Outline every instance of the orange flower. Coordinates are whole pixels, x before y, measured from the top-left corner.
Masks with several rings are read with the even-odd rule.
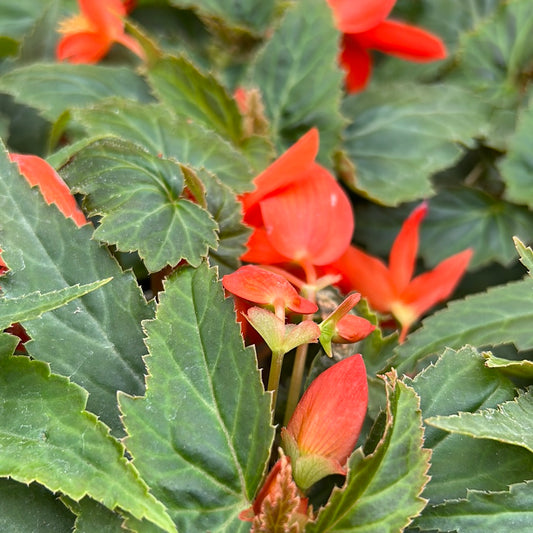
[[[135,39],[124,32],[124,19],[128,10],[121,0],[78,0],[81,13],[61,22],[58,32],[64,35],[59,41],[56,51],[57,58],[61,61],[66,60],[72,63],[97,63],[107,54],[114,43],[119,43],[126,47],[143,59],[145,57],[143,49]]]
[[[347,313],[360,301],[360,294],[354,293],[346,297],[344,301],[319,324],[321,332],[319,340],[328,356],[332,358],[332,351],[331,342],[335,343],[348,344],[357,342],[365,338],[373,332],[376,327],[365,319],[361,317]]]
[[[323,372],[313,381],[300,400],[286,428],[282,428],[282,438],[284,450],[290,458],[296,483],[302,490],[306,490],[323,477],[334,473],[345,474],[345,463],[355,447],[366,414],[368,399],[368,389],[365,365],[360,353],[342,360]]]
[[[350,243],[354,226],[354,219],[350,201],[336,180],[326,169],[315,162],[319,143],[318,130],[312,129],[258,176],[254,180],[256,190],[241,197],[244,213],[244,220],[253,227],[254,231],[248,242],[248,250],[241,258],[248,262],[268,264],[294,262],[306,269],[311,265],[325,265],[340,257]]]
[[[391,20],[385,20],[397,1],[395,0],[327,0],[333,11],[337,27],[344,33],[340,61],[346,71],[346,84],[349,92],[364,90],[370,78],[372,67],[372,58],[369,50],[376,50],[411,61],[424,62],[445,59],[447,52],[444,43],[436,36],[429,32],[417,27]]]
[[[473,252],[467,249],[444,260],[432,270],[412,278],[419,242],[419,227],[428,210],[427,204],[423,203],[413,211],[404,223],[392,247],[388,267],[379,259],[351,246],[341,258],[331,266],[343,275],[340,285],[345,291],[356,290],[366,298],[373,309],[382,313],[392,313],[401,325],[400,343],[404,340],[408,330],[423,314],[436,304],[448,298],[465,272]]]

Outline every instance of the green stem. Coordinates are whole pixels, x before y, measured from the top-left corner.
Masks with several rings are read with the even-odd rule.
[[[275,411],[277,396],[279,385],[280,379],[283,360],[285,354],[282,352],[273,352],[272,354],[271,363],[268,382],[268,390],[273,392],[272,399],[272,411]]]
[[[287,425],[295,409],[299,399],[303,378],[308,349],[307,343],[297,347],[290,382],[284,418],[284,425]],[[315,285],[317,280],[316,272],[312,264],[304,264],[303,267],[306,273],[307,278],[306,283],[302,288],[302,296],[316,303],[316,289]],[[312,315],[303,316],[304,320],[313,318]]]
[[[296,350],[294,364],[288,392],[284,420],[284,426],[287,425],[295,409],[299,399],[305,366],[308,348],[308,343],[298,346]]]

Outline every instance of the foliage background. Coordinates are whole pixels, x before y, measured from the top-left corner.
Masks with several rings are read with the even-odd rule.
[[[139,1],[130,26],[149,52],[146,66],[119,46],[99,66],[56,64],[57,22],[78,8],[72,0],[0,0],[0,241],[9,273],[2,278],[2,305],[15,302],[22,315],[5,308],[6,325],[20,320],[30,335],[29,358],[13,357],[13,337],[0,336],[0,476],[0,523],[2,531],[119,531],[123,522],[131,531],[246,531],[249,525],[238,520],[237,513],[248,506],[264,474],[273,436],[268,405],[250,349],[243,349],[230,302],[224,300],[214,267],[220,276],[236,268],[249,232],[240,219],[236,195],[251,189],[252,178],[312,126],[319,127],[321,142],[319,161],[336,173],[350,194],[357,215],[354,242],[385,258],[401,224],[414,205],[428,198],[430,211],[422,227],[420,266],[426,268],[469,246],[475,250],[470,270],[447,308],[428,317],[403,345],[378,332],[357,348],[365,355],[371,389],[368,427],[378,420],[364,447],[352,456],[346,490],[337,492],[309,531],[395,531],[407,526],[424,531],[514,531],[532,524],[532,375],[531,283],[515,249],[514,235],[527,245],[533,241],[533,110],[531,106],[533,57],[533,20],[530,0],[398,0],[393,15],[442,35],[451,53],[446,61],[424,65],[378,56],[373,79],[366,92],[346,97],[337,58],[340,37],[324,0]],[[43,156],[58,170],[98,226],[77,228],[28,186],[8,160],[6,150]],[[258,89],[263,107],[253,131],[245,126],[231,93],[239,86]],[[158,272],[183,260],[192,265],[171,276],[158,306],[147,300]],[[67,288],[110,279],[105,285],[57,309]],[[51,298],[36,311],[29,296],[36,291]],[[316,372],[325,364],[319,353],[312,366]],[[195,203],[183,195],[184,187],[195,192]],[[531,261],[531,252],[522,247],[523,262]]]

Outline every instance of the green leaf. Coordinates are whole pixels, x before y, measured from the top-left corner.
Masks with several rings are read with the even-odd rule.
[[[0,530],[4,533],[20,533],[27,532],[50,533],[71,533],[74,522],[74,517],[64,505],[59,501],[55,495],[36,483],[25,485],[9,479],[0,479]]]
[[[228,26],[235,26],[241,29],[248,29],[256,34],[264,31],[271,20],[275,12],[276,4],[275,0],[247,0],[244,2],[241,0],[224,0],[224,3],[217,0],[170,0],[170,4],[182,8],[191,8],[197,10],[199,14],[207,17],[225,21]]]
[[[505,490],[509,484],[523,481],[525,475],[533,470],[533,455],[523,448],[490,440],[478,439],[446,432],[428,425],[425,429],[425,446],[432,448],[431,466],[429,473],[431,480],[422,495],[430,499],[430,504],[437,504],[447,499],[465,498],[467,489],[486,490]],[[485,367],[483,358],[473,347],[467,346],[457,351],[446,349],[435,363],[429,366],[412,380],[405,379],[419,395],[423,419],[439,416],[447,416],[461,412],[473,412],[495,407],[514,398],[514,385],[500,373]]]
[[[247,508],[262,478],[272,443],[273,429],[270,425],[270,395],[263,390],[253,351],[244,347],[231,300],[224,300],[223,291],[213,272],[203,265],[196,270],[189,267],[180,269],[168,279],[157,310],[156,319],[145,323],[150,356],[146,360],[148,371],[146,395],[141,398],[133,398],[120,394],[119,401],[128,435],[126,442],[135,464],[157,497],[163,501],[180,531],[243,532],[249,530],[250,525],[237,519],[239,512]]]
[[[76,111],[74,115],[86,129],[90,136],[98,137],[114,135],[142,146],[152,154],[175,159],[181,163],[197,168],[203,167],[212,172],[224,183],[237,192],[243,192],[251,189],[252,171],[246,159],[229,144],[213,132],[206,131],[204,128],[181,117],[172,116],[163,105],[146,105],[120,100],[114,100],[83,110]]]
[[[198,266],[210,247],[215,248],[217,244],[216,232],[217,225],[206,211],[183,196],[184,180],[180,166],[174,161],[150,154],[137,145],[117,139],[110,138],[97,141],[85,147],[73,157],[61,171],[72,190],[87,195],[84,204],[91,215],[103,215],[94,234],[95,238],[110,244],[115,244],[120,251],[138,251],[148,270],[154,272],[161,270],[167,265],[177,265],[183,258],[193,266]]]
[[[119,507],[139,518],[145,517],[169,532],[176,531],[162,504],[149,494],[148,489],[124,454],[124,449],[120,442],[109,435],[109,429],[92,414],[84,410],[88,393],[64,377],[51,374],[47,364],[21,357],[4,357],[0,359],[0,444],[2,451],[0,458],[0,476],[7,476],[24,483],[36,481],[54,492],[60,491],[77,501],[87,494],[111,509]]]
[[[505,180],[506,186],[505,195],[511,201],[533,207],[533,186],[531,182],[531,174],[533,170],[533,156],[531,148],[531,140],[533,133],[533,107],[529,107],[520,114],[516,130],[510,138],[508,146],[508,152],[499,165],[503,179]]]
[[[335,489],[326,507],[321,510],[316,521],[305,529],[311,533],[348,532],[369,532],[402,531],[424,507],[427,502],[419,496],[428,480],[426,473],[429,467],[430,452],[422,448],[423,436],[419,406],[419,400],[413,389],[398,381],[395,373],[386,375],[386,383],[388,398],[387,419],[385,432],[375,450],[365,457],[359,450],[352,455],[349,464],[349,472],[345,487],[341,490]]]
[[[200,170],[197,174],[205,188],[207,208],[220,228],[218,233],[219,241],[217,249],[209,251],[209,264],[218,266],[220,277],[236,270],[241,264],[239,259],[246,250],[246,245],[252,229],[242,223],[242,206],[235,196],[231,189],[218,180],[214,175],[204,170]]]
[[[4,36],[0,36],[0,58],[4,58],[8,56],[16,56],[19,50],[19,46],[17,41],[9,37]]]
[[[517,360],[510,360],[494,356],[491,352],[482,354],[485,358],[485,365],[489,368],[495,368],[500,370],[507,374],[523,378],[533,378],[533,361],[527,360],[515,361]]]
[[[76,515],[75,527],[72,533],[124,533],[124,529],[122,525],[125,519],[120,515],[94,500],[90,498],[86,497],[77,502],[63,496],[61,499],[66,506]]]
[[[88,407],[118,434],[123,432],[116,402],[116,391],[120,389],[133,394],[142,394],[144,390],[144,364],[141,357],[146,353],[141,325],[141,320],[153,317],[152,307],[148,306],[132,274],[123,272],[107,250],[91,239],[94,228],[89,224],[78,229],[72,220],[64,217],[54,205],[46,205],[38,190],[30,187],[15,165],[10,163],[4,150],[0,150],[0,238],[3,258],[11,270],[2,278],[1,285],[6,298],[16,298],[38,290],[42,292],[56,291],[72,285],[88,283],[112,277],[112,281],[99,289],[56,310],[46,313],[39,319],[22,323],[32,340],[25,347],[33,358],[49,362],[54,373],[66,375],[90,392]]]
[[[0,331],[17,322],[32,320],[40,317],[43,313],[53,310],[97,289],[109,282],[112,278],[107,279],[88,284],[69,287],[55,291],[44,293],[36,292],[22,296],[18,298],[8,299],[4,298],[0,299]]]
[[[235,101],[212,74],[203,74],[187,58],[166,56],[148,67],[147,77],[155,96],[175,114],[197,122],[215,131],[235,144],[239,144],[242,140],[242,119]]]
[[[443,430],[473,437],[491,439],[524,447],[533,453],[533,396],[531,390],[522,393],[514,400],[498,405],[497,409],[488,409],[474,413],[461,412],[456,415],[431,417],[426,419],[426,423]]]
[[[478,533],[482,531],[506,532],[525,531],[529,530],[533,521],[533,481],[511,485],[508,491],[492,492],[485,492],[472,490],[468,492],[466,499],[450,501],[431,509],[416,521],[416,525],[422,530],[455,531],[459,533]]]
[[[332,152],[338,145],[344,120],[340,114],[341,89],[343,74],[337,66],[339,39],[339,33],[334,26],[330,7],[322,0],[308,0],[296,3],[288,9],[280,25],[252,64],[249,75],[250,84],[259,87],[262,93],[266,114],[270,121],[273,134],[279,151],[286,149],[313,126],[320,130],[320,160],[329,162]]]
[[[531,327],[533,316],[532,298],[533,294],[533,279],[529,278],[501,286],[489,288],[486,292],[467,297],[463,300],[454,301],[448,304],[446,309],[435,313],[424,320],[421,328],[409,335],[404,343],[397,348],[394,361],[396,367],[402,371],[408,371],[424,358],[436,353],[446,346],[457,349],[466,344],[485,346],[512,343],[520,350],[533,348],[533,331]]]
[[[421,250],[429,266],[433,266],[451,255],[470,247],[474,248],[474,255],[468,268],[473,269],[494,261],[507,265],[516,260],[516,250],[513,244],[513,236],[518,235],[529,240],[533,237],[533,214],[525,208],[509,203],[478,190],[459,188],[445,191],[430,200],[430,208],[427,219],[423,222]]]
[[[67,109],[83,107],[93,104],[105,98],[117,95],[126,99],[137,100],[147,103],[150,99],[146,82],[132,70],[125,67],[111,67],[99,65],[83,65],[64,63],[34,63],[11,70],[0,77],[0,90],[14,96],[16,101],[38,109],[45,118],[53,122]]]
[[[0,332],[0,357],[13,355],[18,344],[20,340],[19,338],[13,335],[4,332]]]
[[[403,83],[390,83],[347,98],[343,108],[344,114],[352,120],[345,133],[345,150],[355,166],[355,175],[348,185],[364,195],[385,205],[393,205],[430,196],[434,192],[429,179],[432,173],[452,165],[463,153],[463,145],[473,145],[473,138],[478,135],[483,124],[484,103],[472,93],[458,86],[448,84],[425,86]]]
[[[514,236],[513,240],[516,248],[520,256],[520,260],[524,265],[528,269],[529,275],[533,277],[533,251],[530,247],[526,247],[522,241],[518,237]]]

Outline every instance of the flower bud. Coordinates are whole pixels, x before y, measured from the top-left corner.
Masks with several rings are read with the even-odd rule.
[[[282,429],[283,448],[291,460],[294,478],[298,486],[305,491],[317,481],[330,474],[345,474],[345,465],[356,444],[366,414],[368,399],[368,389],[365,365],[360,354],[356,354],[341,361],[326,370],[313,381],[300,400],[286,428]]]

